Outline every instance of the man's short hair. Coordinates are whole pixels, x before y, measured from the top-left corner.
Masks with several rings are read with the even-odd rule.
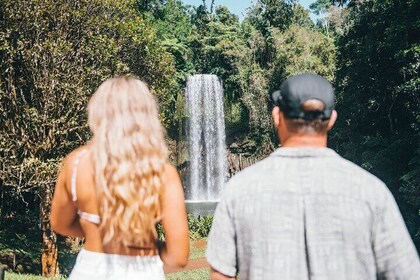
[[[286,125],[289,131],[293,133],[300,134],[326,134],[328,131],[328,126],[329,120],[324,120],[318,119],[314,120],[294,119],[288,119],[286,116]]]

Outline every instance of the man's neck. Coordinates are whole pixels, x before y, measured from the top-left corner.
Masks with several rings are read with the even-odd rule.
[[[327,137],[323,135],[294,135],[289,137],[282,142],[282,147],[308,147],[319,148],[326,147],[327,145]]]

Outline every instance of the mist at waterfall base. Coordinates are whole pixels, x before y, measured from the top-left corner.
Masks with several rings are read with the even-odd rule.
[[[223,100],[223,91],[222,84],[216,75],[195,75],[189,77],[187,81],[186,92],[186,97],[189,116],[188,128],[189,153],[190,163],[188,184],[186,190],[186,196],[187,210],[196,214],[212,214],[219,198],[220,193],[226,179],[226,155],[225,132]]]

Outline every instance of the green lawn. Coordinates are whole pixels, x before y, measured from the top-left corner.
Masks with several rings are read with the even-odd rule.
[[[166,275],[166,279],[169,280],[194,280],[209,279],[209,269],[201,269],[197,270],[193,270],[184,272],[174,273]],[[27,274],[22,274],[10,273],[6,272],[6,276],[5,279],[8,280],[42,280],[44,279],[40,276],[33,275]],[[54,278],[50,278],[50,280],[64,280],[67,278],[63,277],[58,277]]]
[[[205,257],[205,252],[206,248],[199,248],[192,246],[192,244],[191,243],[190,250],[190,254],[189,258],[190,260],[194,259],[203,258]]]
[[[5,280],[44,280],[46,279],[41,277],[41,276],[29,274],[22,274],[12,273],[6,272],[5,276]],[[56,277],[52,278],[49,278],[49,280],[64,280],[67,278],[65,277]]]
[[[200,269],[196,270],[192,270],[183,272],[175,273],[170,274],[166,275],[166,279],[169,280],[200,280],[209,279],[210,271],[209,269]]]

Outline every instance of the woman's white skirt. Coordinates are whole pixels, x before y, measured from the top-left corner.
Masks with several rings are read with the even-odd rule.
[[[138,280],[142,279],[153,280],[164,280],[165,278],[163,268],[163,264],[159,256],[128,256],[124,255],[100,253],[89,251],[82,249],[79,253],[74,267],[69,278],[71,280],[82,280],[109,279]]]

